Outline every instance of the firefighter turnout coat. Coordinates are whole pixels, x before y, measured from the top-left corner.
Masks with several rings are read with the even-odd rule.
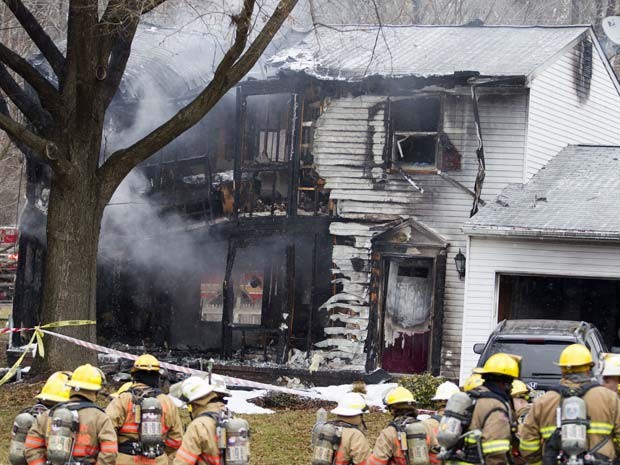
[[[508,401],[503,401],[498,398],[485,396],[492,393],[485,385],[475,389],[475,393],[483,396],[476,399],[471,421],[467,431],[481,431],[480,446],[486,465],[497,465],[509,463],[508,456],[511,452],[512,430],[512,420],[513,416],[512,407]],[[482,462],[478,456],[476,439],[471,436],[465,436],[464,444],[467,456],[466,460],[452,459],[446,460],[446,464],[457,465]]]
[[[168,465],[168,459],[167,454],[172,454],[180,447],[183,431],[183,426],[179,412],[170,397],[165,394],[161,393],[156,396],[162,407],[162,426],[163,440],[166,453],[155,459],[149,459],[141,455],[130,455],[119,451],[116,465],[133,465],[138,463],[144,465]],[[145,384],[136,383],[130,390],[121,394],[111,402],[106,409],[106,413],[110,418],[118,436],[119,449],[123,450],[123,443],[139,442],[140,419],[136,418],[133,391],[138,395],[143,391],[153,389]]]
[[[375,442],[374,447],[368,461],[368,465],[407,465],[408,462],[400,442],[399,436],[395,427],[391,425],[381,431]],[[431,442],[430,426],[426,423],[424,425],[427,430],[427,445]],[[398,422],[398,417],[394,420]]]
[[[370,446],[363,432],[358,428],[361,424],[361,418],[359,418],[359,424],[355,424],[351,423],[352,418],[337,416],[335,423],[343,426],[341,440],[339,447],[335,454],[334,465],[348,465],[352,464],[359,465],[367,465],[367,460],[371,451]]]
[[[601,386],[596,386],[587,391],[583,398],[586,404],[588,416],[590,420],[588,431],[588,447],[591,449],[603,441],[607,442],[597,452],[613,460],[618,454],[620,446],[620,403],[615,393]],[[534,465],[541,464],[545,441],[551,437],[557,427],[557,409],[562,399],[561,394],[555,391],[548,391],[541,397],[535,400],[520,429],[520,448],[522,456],[529,463]],[[561,383],[564,387],[577,388],[580,384],[563,379]]]
[[[218,446],[217,427],[216,420],[202,414],[209,413],[219,414],[222,410],[224,404],[217,402],[212,402],[202,406],[193,407],[193,412],[194,419],[188,427],[183,437],[181,446],[178,450],[174,460],[173,465],[220,465],[223,463]]]
[[[106,414],[97,408],[88,407],[78,410],[79,428],[75,435],[75,444],[73,454],[74,459],[85,464],[112,465],[116,464],[117,450],[117,436],[110,420]],[[46,449],[50,434],[54,409],[40,414],[28,433],[25,443],[25,455],[29,465],[43,465],[47,460],[47,453]],[[83,402],[82,397],[72,397],[70,402]],[[63,406],[68,404],[59,404]]]

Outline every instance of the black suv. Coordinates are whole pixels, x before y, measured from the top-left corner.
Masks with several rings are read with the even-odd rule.
[[[492,354],[501,352],[523,356],[521,367],[521,379],[535,388],[544,389],[545,385],[557,384],[561,376],[560,368],[554,364],[558,359],[563,349],[570,344],[579,343],[586,345],[592,353],[595,364],[595,374],[600,368],[600,354],[608,351],[606,346],[597,328],[591,324],[583,321],[524,319],[522,320],[505,320],[499,323],[485,344],[481,343],[474,345],[474,352],[481,355],[478,362],[480,368]]]

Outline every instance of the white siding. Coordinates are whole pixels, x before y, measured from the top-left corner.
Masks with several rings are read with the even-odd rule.
[[[567,144],[620,145],[620,97],[595,46],[593,52],[593,71],[589,99],[581,104],[575,89],[574,72],[578,65],[576,49],[569,50],[553,64],[532,80],[530,96],[525,181],[529,179]]]
[[[315,143],[315,162],[319,173],[326,181],[332,199],[337,200],[338,217],[359,222],[353,235],[358,239],[356,246],[367,264],[370,251],[367,239],[372,235],[366,227],[373,222],[413,216],[443,236],[450,244],[448,251],[444,308],[442,363],[442,374],[451,377],[458,376],[460,362],[464,284],[459,278],[454,265],[454,257],[460,248],[465,251],[466,239],[460,227],[469,217],[474,197],[438,175],[416,175],[412,176],[425,192],[420,194],[398,175],[385,173],[379,168],[369,169],[369,162],[381,163],[385,140],[382,103],[387,98],[367,96],[334,100],[320,118]],[[479,104],[483,136],[485,143],[486,175],[483,191],[483,198],[490,201],[509,183],[522,182],[524,164],[527,93],[524,89],[481,95]],[[472,190],[478,167],[475,151],[477,143],[471,96],[446,96],[444,104],[443,129],[461,155],[461,170],[444,173]],[[356,289],[356,304],[367,308],[368,269],[364,269],[364,289]],[[339,257],[334,262],[340,272],[349,262],[344,248],[336,246],[334,251]],[[361,362],[359,353],[364,337],[358,337],[353,359],[338,352],[339,358],[351,359],[350,363],[357,365]],[[341,343],[343,335],[329,334],[328,340],[319,346],[326,348]],[[339,297],[337,306],[350,308]]]
[[[460,376],[461,381],[467,377],[477,362],[478,356],[472,350],[473,344],[485,341],[497,322],[497,273],[526,274],[611,278],[620,278],[620,244],[587,243],[495,238],[471,237],[467,257],[466,294],[464,311],[463,342]]]

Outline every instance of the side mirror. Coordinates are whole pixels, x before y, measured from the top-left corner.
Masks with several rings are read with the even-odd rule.
[[[473,349],[474,353],[478,354],[482,354],[483,350],[484,350],[485,344],[483,343],[476,343],[475,345],[474,343]]]

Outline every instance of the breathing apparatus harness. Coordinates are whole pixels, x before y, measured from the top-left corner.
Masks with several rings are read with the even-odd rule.
[[[49,417],[51,420],[49,436],[47,440],[47,463],[53,465],[68,465],[82,463],[74,458],[74,451],[76,444],[76,436],[79,430],[80,425],[78,412],[83,409],[92,408],[105,412],[99,406],[92,402],[87,400],[73,401],[74,400],[54,406],[49,412]]]
[[[442,447],[438,458],[444,462],[454,460],[461,462],[484,465],[485,461],[482,449],[482,433],[481,429],[468,430],[472,419],[474,409],[478,400],[488,398],[500,401],[504,407],[495,407],[488,411],[482,421],[482,426],[494,412],[504,412],[507,416],[512,427],[512,409],[509,401],[497,393],[490,390],[486,391],[473,390],[467,393],[455,393],[449,401],[439,426],[438,441]]]
[[[158,398],[162,393],[161,389],[149,387],[145,388],[141,387],[132,388],[128,391],[132,397],[132,409],[134,420],[139,426],[139,437],[137,441],[128,440],[118,444],[118,448],[119,452],[127,455],[138,456],[143,456],[152,459],[159,457],[165,453],[165,448],[163,435],[162,420],[163,410],[162,405]]]
[[[30,428],[34,423],[40,414],[48,410],[48,409],[43,403],[38,403],[33,406],[22,410],[14,419],[10,443],[9,446],[9,461],[11,465],[28,465],[24,455],[25,447],[25,440]]]
[[[313,456],[312,465],[332,465],[336,457],[336,452],[339,448],[342,440],[342,431],[347,428],[362,430],[359,426],[342,420],[335,420],[316,424],[314,428],[317,430],[313,432]],[[362,424],[365,429],[365,425],[362,418]]]
[[[430,465],[429,446],[427,442],[427,433],[423,423],[413,416],[409,415],[403,415],[395,418],[389,425],[395,428],[397,432],[399,444],[407,465]]]
[[[217,445],[222,464],[233,465],[248,465],[250,457],[250,432],[249,425],[246,420],[229,415],[224,412],[203,412],[195,418],[206,417],[215,421],[216,429]]]
[[[594,382],[586,382],[575,388],[567,387],[562,385],[550,386],[548,389],[559,393],[561,398],[556,411],[556,428],[551,435],[545,442],[545,447],[542,460],[543,465],[556,465],[560,464],[575,465],[589,464],[594,465],[607,465],[612,463],[611,459],[599,453],[600,449],[611,440],[613,432],[589,450],[587,448],[587,431],[590,426],[590,418],[587,412],[587,406],[583,398],[588,391],[601,385]]]

